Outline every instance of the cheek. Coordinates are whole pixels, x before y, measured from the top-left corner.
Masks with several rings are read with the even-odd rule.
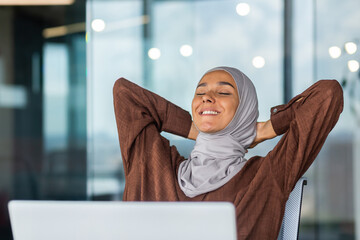
[[[234,115],[236,111],[239,103],[237,102],[239,101],[235,101],[233,104],[233,109]]]
[[[194,98],[192,102],[192,103],[191,107],[193,116],[196,111],[197,106],[198,108],[199,103],[198,99],[197,101],[196,98]]]
[[[231,116],[228,116],[232,118],[234,116],[238,106],[238,102],[236,101],[230,101],[232,102],[228,102],[227,106],[227,110],[228,109]]]

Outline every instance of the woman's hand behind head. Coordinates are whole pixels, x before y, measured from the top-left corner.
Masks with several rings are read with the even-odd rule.
[[[258,144],[266,140],[271,139],[277,136],[274,130],[272,125],[271,120],[269,120],[265,122],[258,122],[256,128],[256,136],[253,143],[251,144],[249,148],[253,148]]]

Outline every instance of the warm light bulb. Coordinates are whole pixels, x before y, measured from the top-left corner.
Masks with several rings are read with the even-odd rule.
[[[357,50],[357,45],[353,42],[349,42],[345,43],[345,49],[347,53],[351,55],[352,54],[354,54]]]
[[[185,57],[187,57],[191,56],[193,52],[193,48],[189,45],[182,45],[180,49],[180,54]]]
[[[236,8],[236,12],[241,16],[245,16],[249,14],[250,12],[250,8],[249,4],[245,3],[240,3],[238,4],[237,4]]]
[[[106,26],[105,21],[101,19],[94,19],[91,24],[92,29],[96,32],[100,32],[104,30]]]
[[[156,48],[151,48],[150,50],[149,48],[148,54],[149,58],[153,59],[151,60],[156,60],[160,58],[161,54],[161,53],[160,49]]]
[[[333,46],[329,48],[329,55],[332,56],[330,57],[335,59],[341,56],[341,50],[340,48],[336,46]]]
[[[258,56],[254,58],[253,57],[252,63],[255,68],[263,68],[265,64],[265,59],[263,57],[259,56]]]
[[[352,60],[348,61],[348,67],[351,72],[355,72],[359,70],[359,62],[355,60]]]

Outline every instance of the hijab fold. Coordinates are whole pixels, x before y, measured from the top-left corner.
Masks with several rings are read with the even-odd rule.
[[[256,136],[256,126],[258,115],[258,102],[255,88],[251,81],[247,76],[237,69],[229,67],[216,67],[206,72],[205,74],[216,71],[224,71],[230,74],[234,80],[236,84],[239,97],[239,104],[232,120],[225,128],[215,133],[206,133],[199,131],[194,148],[191,153],[189,158],[180,164],[178,172],[178,182],[185,195],[189,197],[194,197],[201,194],[215,190],[224,185],[241,170],[247,161],[244,157],[246,150],[251,144]]]

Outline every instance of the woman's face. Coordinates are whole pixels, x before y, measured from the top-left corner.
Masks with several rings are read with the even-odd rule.
[[[203,132],[212,133],[222,130],[229,124],[236,112],[239,102],[239,98],[236,83],[230,74],[224,71],[219,70],[207,74],[202,78],[197,87],[195,93],[192,103],[192,110],[193,120],[198,129]]]

